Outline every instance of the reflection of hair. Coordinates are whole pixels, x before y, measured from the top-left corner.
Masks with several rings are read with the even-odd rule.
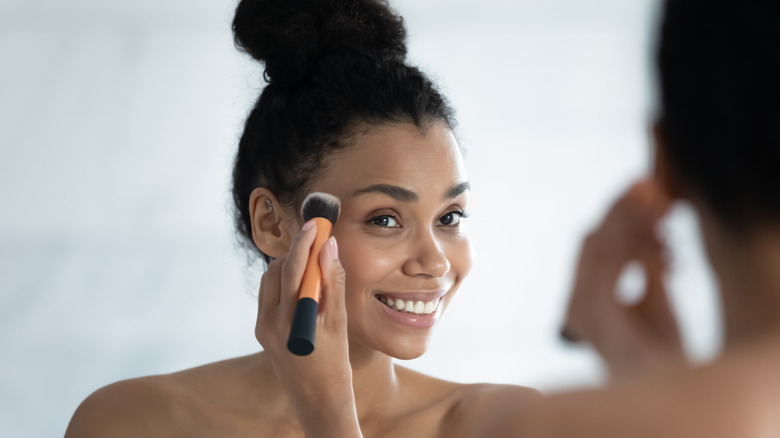
[[[402,21],[382,0],[242,0],[237,7],[233,23],[236,44],[255,59],[264,63],[267,84],[247,119],[234,164],[232,193],[234,202],[236,227],[251,248],[251,226],[248,202],[252,189],[266,186],[284,204],[298,206],[305,196],[308,184],[321,168],[328,153],[347,144],[351,128],[358,123],[380,124],[410,121],[420,128],[430,120],[441,120],[451,128],[454,124],[453,111],[431,81],[416,68],[406,64],[405,30]]]
[[[658,56],[660,75],[662,115],[667,155],[687,186],[703,197],[721,219],[733,226],[739,227],[754,219],[780,220],[780,45],[780,2],[776,0],[667,0]]]

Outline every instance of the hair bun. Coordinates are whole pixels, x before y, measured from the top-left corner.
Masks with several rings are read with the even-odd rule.
[[[257,60],[265,63],[265,74],[268,81],[292,81],[306,75],[318,59],[329,54],[350,51],[373,56],[403,60],[406,56],[405,33],[402,18],[393,12],[384,0],[241,0],[237,7],[232,26],[236,45]]]

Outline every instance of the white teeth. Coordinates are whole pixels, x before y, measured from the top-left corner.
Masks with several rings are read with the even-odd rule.
[[[399,311],[418,314],[431,314],[437,309],[440,302],[439,298],[428,302],[396,299],[380,296],[379,300],[387,306]]]

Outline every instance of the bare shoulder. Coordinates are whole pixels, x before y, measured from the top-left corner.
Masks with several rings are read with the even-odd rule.
[[[518,385],[482,383],[470,384],[458,383],[437,378],[400,366],[396,366],[396,371],[398,375],[409,383],[428,392],[432,389],[436,392],[446,393],[463,403],[475,403],[507,398],[517,402],[524,402],[541,397],[541,393],[535,389]]]
[[[454,437],[463,436],[491,436],[490,429],[502,415],[512,415],[542,397],[539,391],[524,386],[480,383],[476,384],[463,384],[439,379],[397,366],[398,376],[406,381],[408,386],[420,393],[415,395],[415,400],[428,400],[431,406],[436,406],[441,413],[441,429],[438,436]]]
[[[168,430],[164,427],[171,422],[163,419],[173,417],[176,404],[174,391],[164,383],[165,379],[159,376],[154,376],[121,381],[106,386],[97,390],[84,400],[77,409],[72,418],[65,435],[68,438],[151,436],[164,436]]]
[[[524,386],[504,384],[492,384],[483,383],[467,385],[464,389],[464,393],[463,404],[471,408],[477,407],[481,405],[489,405],[505,403],[510,403],[516,406],[520,406],[524,404],[539,400],[542,396],[541,392],[536,389]]]
[[[532,403],[502,424],[491,436],[529,436],[549,438],[577,436],[582,437],[648,437],[687,438],[693,436],[716,438],[759,438],[780,436],[780,421],[776,415],[780,406],[780,381],[776,371],[780,364],[780,353],[763,351],[741,351],[735,354],[731,353],[708,365],[694,368],[683,368],[661,375],[648,376],[598,389],[575,391],[551,395],[536,403]]]
[[[246,416],[241,410],[247,406],[246,394],[251,394],[262,403],[264,394],[251,391],[258,388],[247,386],[247,372],[253,359],[248,356],[209,364],[170,374],[150,376],[120,381],[98,389],[83,401],[74,414],[66,432],[66,438],[145,436],[149,437],[177,435],[196,436],[206,430],[232,432],[245,425]],[[263,382],[262,375],[256,375],[256,381]]]
[[[457,403],[453,405],[450,415],[450,424],[455,425],[460,431],[459,436],[491,436],[490,427],[501,422],[502,418],[514,415],[543,398],[542,393],[535,389],[517,385],[480,383],[476,384],[463,385],[458,392]]]

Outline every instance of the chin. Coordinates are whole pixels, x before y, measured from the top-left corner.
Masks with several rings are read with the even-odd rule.
[[[409,360],[416,359],[422,356],[427,350],[428,349],[424,349],[424,350],[417,352],[404,352],[403,354],[389,355],[396,359],[403,360]]]
[[[422,340],[410,340],[407,342],[400,342],[390,346],[385,346],[382,352],[394,358],[401,360],[412,360],[420,357],[426,353],[430,345],[430,339],[426,339]]]
[[[350,336],[351,342],[350,349],[355,348],[372,350],[393,358],[401,360],[410,360],[418,358],[427,352],[430,345],[430,334],[422,337],[416,336],[409,338],[395,337],[390,343],[388,339],[377,342],[367,339]]]

